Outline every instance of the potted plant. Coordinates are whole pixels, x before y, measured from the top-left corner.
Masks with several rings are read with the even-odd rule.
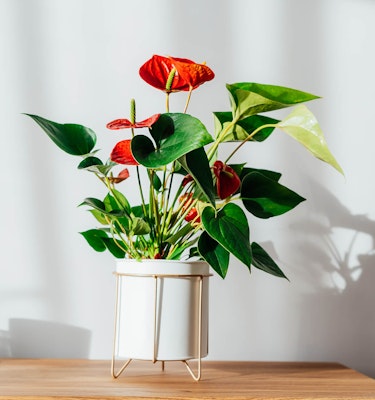
[[[118,259],[117,272],[120,276],[134,277],[136,273],[157,280],[145,292],[152,292],[154,315],[149,330],[153,330],[152,358],[146,353],[138,358],[150,358],[154,360],[175,359],[167,354],[161,355],[154,341],[161,342],[160,319],[164,314],[158,312],[159,296],[168,282],[164,279],[169,275],[179,280],[181,286],[177,293],[184,291],[200,295],[199,321],[199,354],[196,343],[190,344],[195,350],[190,354],[179,354],[176,359],[199,358],[207,354],[207,340],[202,344],[202,330],[206,337],[207,325],[200,318],[207,315],[207,295],[203,288],[207,286],[208,266],[222,278],[226,277],[231,257],[235,257],[249,269],[254,267],[277,277],[286,278],[283,271],[261,245],[251,240],[248,217],[252,216],[263,219],[277,216],[290,211],[305,199],[295,192],[280,183],[281,174],[270,170],[253,168],[245,163],[233,163],[232,158],[241,147],[263,142],[277,129],[286,133],[299,142],[317,158],[329,164],[342,173],[342,169],[329,150],[317,120],[303,103],[319,98],[314,95],[290,88],[264,84],[243,82],[226,85],[230,106],[228,111],[213,112],[214,126],[211,134],[201,121],[187,112],[193,90],[214,78],[214,72],[207,66],[187,59],[155,55],[139,69],[140,78],[166,95],[166,110],[139,122],[136,117],[136,102],[131,99],[129,117],[113,120],[106,125],[109,130],[125,130],[125,137],[117,141],[107,161],[98,157],[96,146],[96,133],[82,125],[56,123],[36,115],[28,114],[60,148],[69,154],[82,157],[77,168],[93,173],[106,188],[107,193],[103,199],[88,197],[80,205],[88,207],[98,226],[81,234],[95,251],[109,251]],[[184,112],[171,112],[169,104],[171,93],[188,92]],[[137,179],[138,202],[131,204],[128,194],[134,193],[134,187],[127,186],[127,180],[133,173]],[[135,303],[140,303],[146,294],[137,287],[120,283],[120,291],[137,293],[138,297]],[[281,121],[270,116],[268,112],[292,107],[292,111]],[[232,142],[232,151],[226,159],[220,159],[219,147],[225,142]],[[189,275],[200,278],[190,286],[185,284],[184,279]],[[135,311],[131,325],[145,323],[137,319],[142,312]],[[131,358],[135,358],[130,348],[123,351]],[[176,262],[189,262],[180,270]],[[194,311],[193,322],[198,320]],[[185,326],[181,320],[176,325]],[[174,299],[181,297],[174,292]],[[161,271],[156,265],[161,263]]]

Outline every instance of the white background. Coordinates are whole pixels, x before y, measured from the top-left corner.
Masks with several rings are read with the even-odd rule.
[[[110,254],[93,252],[78,233],[96,226],[87,211],[76,206],[86,197],[101,197],[105,191],[92,176],[76,169],[77,160],[61,152],[24,113],[38,114],[55,121],[85,124],[98,133],[102,159],[125,133],[106,131],[105,124],[115,118],[128,117],[129,98],[136,97],[139,120],[164,110],[164,94],[148,86],[138,77],[138,67],[154,54],[170,55],[207,63],[216,73],[215,79],[194,92],[190,109],[212,131],[212,111],[228,111],[229,104],[225,83],[248,81],[289,86],[323,96],[309,105],[318,118],[331,149],[345,171],[345,178],[313,157],[281,132],[275,132],[266,143],[245,147],[237,161],[282,172],[282,182],[308,199],[292,212],[272,220],[249,219],[253,239],[262,243],[275,256],[289,278],[289,282],[255,271],[250,275],[245,267],[233,261],[226,279],[211,277],[210,308],[210,359],[336,361],[375,377],[375,273],[374,148],[375,2],[371,0],[150,0],[124,1],[108,0],[0,0],[1,229],[0,276],[0,357],[84,357],[107,360],[111,356],[114,295],[113,259]],[[177,94],[171,99],[173,111],[179,111],[185,95]],[[122,187],[132,197],[133,188],[124,183]]]

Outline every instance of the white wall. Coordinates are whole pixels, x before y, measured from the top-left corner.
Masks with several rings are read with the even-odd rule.
[[[251,277],[243,266],[233,262],[226,280],[211,278],[210,358],[244,360],[322,360],[337,361],[375,377],[375,277],[374,136],[375,2],[368,0],[192,0],[186,1],[158,0],[117,1],[113,0],[0,0],[0,59],[1,171],[0,356],[111,358],[114,291],[113,261],[110,255],[94,253],[77,233],[92,227],[92,221],[87,212],[77,206],[83,198],[102,194],[94,178],[76,170],[77,161],[60,152],[22,112],[35,113],[56,121],[81,123],[96,130],[104,155],[122,135],[105,131],[105,124],[114,118],[127,116],[129,98],[136,97],[140,118],[163,109],[163,94],[151,89],[138,78],[138,67],[153,54],[168,54],[207,62],[216,73],[216,79],[195,91],[190,110],[212,128],[211,111],[229,109],[224,83],[252,81],[290,86],[321,95],[323,99],[310,104],[320,121],[331,149],[345,170],[345,179],[328,166],[319,162],[281,133],[276,134],[255,153],[244,154],[252,165],[282,171],[284,183],[309,199],[289,214],[270,221],[250,220],[253,239],[264,243],[278,258],[291,283],[254,271]]]

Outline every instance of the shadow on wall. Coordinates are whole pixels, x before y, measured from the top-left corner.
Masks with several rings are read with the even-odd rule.
[[[0,357],[27,358],[88,358],[90,353],[91,333],[89,330],[74,326],[46,321],[23,319],[9,319],[9,331],[0,331]]]
[[[311,186],[319,195],[312,214],[308,219],[300,221],[292,227],[296,232],[296,244],[300,249],[299,253],[304,256],[300,262],[302,274],[313,282],[320,281],[311,294],[305,295],[301,306],[299,354],[309,358],[314,354],[318,357],[324,354],[326,359],[335,360],[345,364],[375,378],[375,289],[375,221],[364,215],[354,215],[331,193],[314,181]]]

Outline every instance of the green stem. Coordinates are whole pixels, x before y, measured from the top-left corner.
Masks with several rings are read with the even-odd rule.
[[[260,127],[259,127],[255,130],[244,140],[237,146],[227,158],[224,162],[226,165],[230,159],[245,143],[253,138],[257,133],[263,129],[272,127],[274,128],[278,125],[274,124],[266,124]]]
[[[223,130],[222,131],[216,139],[212,146],[209,149],[207,153],[208,160],[211,161],[211,160],[218,148],[220,144],[228,133],[233,127],[236,123],[238,121],[233,120],[233,121],[229,123],[225,129]]]

